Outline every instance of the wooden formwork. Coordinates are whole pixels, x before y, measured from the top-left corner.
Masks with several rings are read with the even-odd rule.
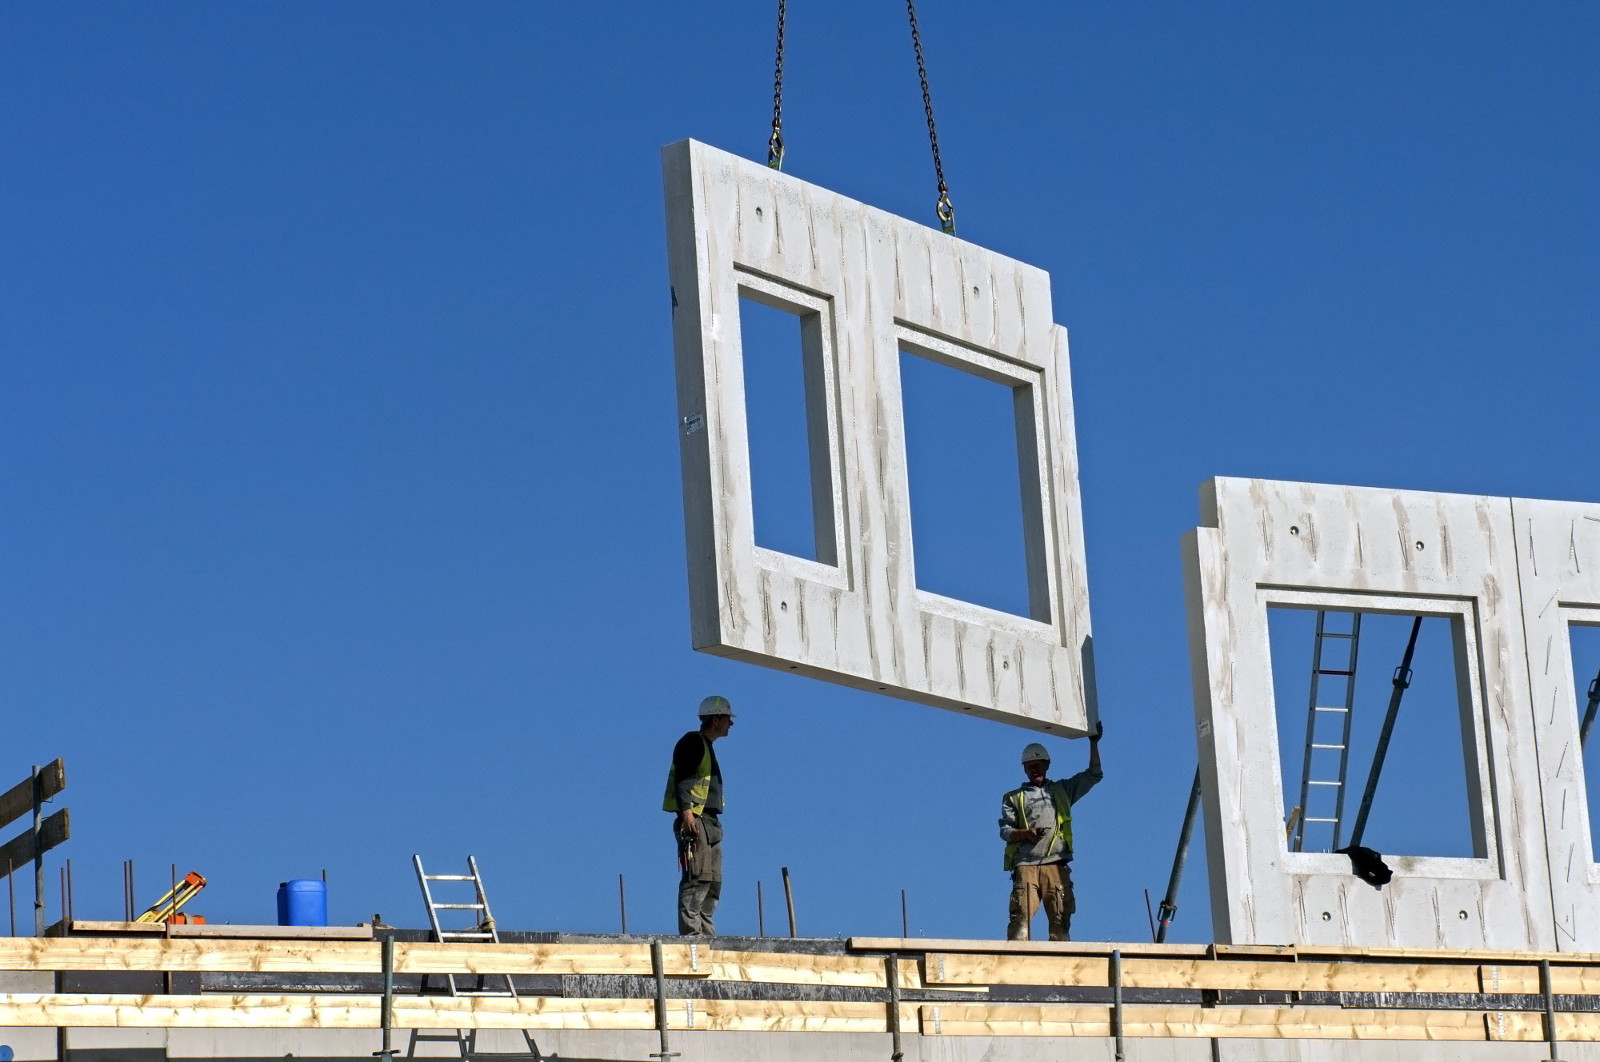
[[[711,940],[693,943],[677,937],[662,940],[666,1027],[674,1031],[920,1033],[926,1036],[1037,1036],[1498,1041],[1600,1041],[1600,956],[1517,952],[1433,952],[1408,949],[1224,947],[853,938],[796,951],[793,942]],[[0,972],[52,973],[58,986],[74,975],[167,974],[168,991],[46,991],[0,993],[0,1026],[257,1029],[378,1029],[383,1022],[382,945],[377,940],[250,938],[216,936],[78,936],[0,939]],[[542,979],[543,989],[511,998],[398,993],[389,1020],[395,1029],[652,1030],[658,1028],[651,940],[637,937],[581,942],[487,944],[395,942],[393,975],[489,974]],[[260,991],[217,990],[190,976],[190,990],[175,990],[180,975],[204,975],[223,985],[251,976]],[[348,977],[340,992],[321,988],[332,974]]]

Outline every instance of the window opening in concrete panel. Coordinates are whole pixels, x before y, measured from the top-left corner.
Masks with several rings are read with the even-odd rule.
[[[1033,387],[994,380],[924,350],[902,348],[900,360],[915,577],[919,590],[1046,622],[1050,619],[1040,506]]]
[[[1592,858],[1600,859],[1600,612],[1591,623],[1570,619],[1568,626],[1574,675],[1575,702],[1582,740],[1583,770],[1591,845]]]
[[[1479,797],[1477,738],[1466,668],[1465,626],[1457,616],[1423,616],[1410,665],[1409,683],[1402,693],[1365,822],[1360,822],[1363,801],[1415,617],[1387,612],[1322,609],[1311,607],[1272,606],[1268,614],[1286,841],[1289,851],[1326,852],[1356,843],[1393,855],[1482,858],[1486,851]]]
[[[837,561],[827,401],[828,388],[823,361],[823,314],[784,306],[772,296],[741,287],[740,328],[755,544],[764,548],[832,565]]]

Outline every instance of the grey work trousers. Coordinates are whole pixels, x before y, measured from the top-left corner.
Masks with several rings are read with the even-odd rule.
[[[1008,940],[1031,940],[1031,923],[1042,902],[1046,912],[1051,941],[1068,941],[1071,916],[1075,911],[1075,902],[1069,870],[1064,862],[1019,866],[1013,870],[1013,884],[1009,908]]]
[[[678,932],[683,935],[715,935],[713,916],[720,897],[722,878],[722,827],[718,816],[700,816],[701,837],[695,838],[680,879],[678,898]],[[679,819],[674,817],[674,834],[681,854],[684,850],[688,839]]]

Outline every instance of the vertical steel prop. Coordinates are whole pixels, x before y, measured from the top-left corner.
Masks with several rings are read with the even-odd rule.
[[[1544,1015],[1543,1023],[1550,1057],[1545,1062],[1559,1062],[1558,1045],[1550,960],[1540,959],[1539,976],[1540,991],[1543,997]]]
[[[43,840],[41,830],[42,806],[42,785],[39,765],[32,765],[32,823],[31,828],[35,854],[34,858],[35,898],[35,936],[44,937],[46,927],[45,916],[45,896],[43,858]]]
[[[381,938],[381,958],[383,974],[383,994],[381,1012],[381,1049],[376,1055],[386,1060],[392,1059],[395,1053],[392,1043],[394,983],[394,939],[391,932]]]
[[[664,1062],[678,1056],[678,1053],[670,1052],[670,1048],[665,990],[664,956],[662,945],[659,939],[653,939],[651,943],[651,957],[655,990],[655,1013],[660,1045],[660,1052],[652,1053],[649,1057],[660,1059]]]
[[[1112,992],[1112,1006],[1111,1021],[1114,1046],[1114,1059],[1118,1062],[1125,1062],[1125,1054],[1123,1034],[1124,1020],[1122,981],[1122,954],[1120,950],[1112,950],[1110,960],[1110,977]]]
[[[891,1062],[903,1062],[900,1013],[900,992],[898,966],[898,956],[891,954],[885,958],[886,985],[888,992],[888,1025],[891,1036]]]
[[[618,876],[619,904],[621,932],[624,936],[628,935],[626,902],[624,876],[621,872]]]

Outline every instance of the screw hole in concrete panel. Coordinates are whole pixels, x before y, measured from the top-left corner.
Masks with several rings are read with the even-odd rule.
[[[1267,608],[1287,844],[1291,851],[1327,852],[1351,843],[1415,616],[1397,614],[1276,606]],[[1475,809],[1478,798],[1476,739],[1467,692],[1462,689],[1464,625],[1455,616],[1423,616],[1404,690],[1359,843],[1389,855],[1481,858],[1486,848]],[[1318,617],[1322,620],[1321,653],[1318,659]]]
[[[822,325],[820,313],[802,313],[780,305],[772,297],[741,288],[740,327],[755,543],[765,548],[827,564],[837,564],[827,419],[820,403],[826,402],[820,338]]]
[[[918,589],[1013,614],[1049,621],[1048,597],[1037,589],[1046,581],[1043,571],[1030,571],[1028,540],[1042,538],[1042,528],[1025,525],[1025,514],[1039,513],[1037,480],[1022,470],[1037,467],[1035,454],[1021,454],[1020,446],[1033,444],[1031,388],[992,380],[913,350],[901,349],[900,360],[915,576]]]

